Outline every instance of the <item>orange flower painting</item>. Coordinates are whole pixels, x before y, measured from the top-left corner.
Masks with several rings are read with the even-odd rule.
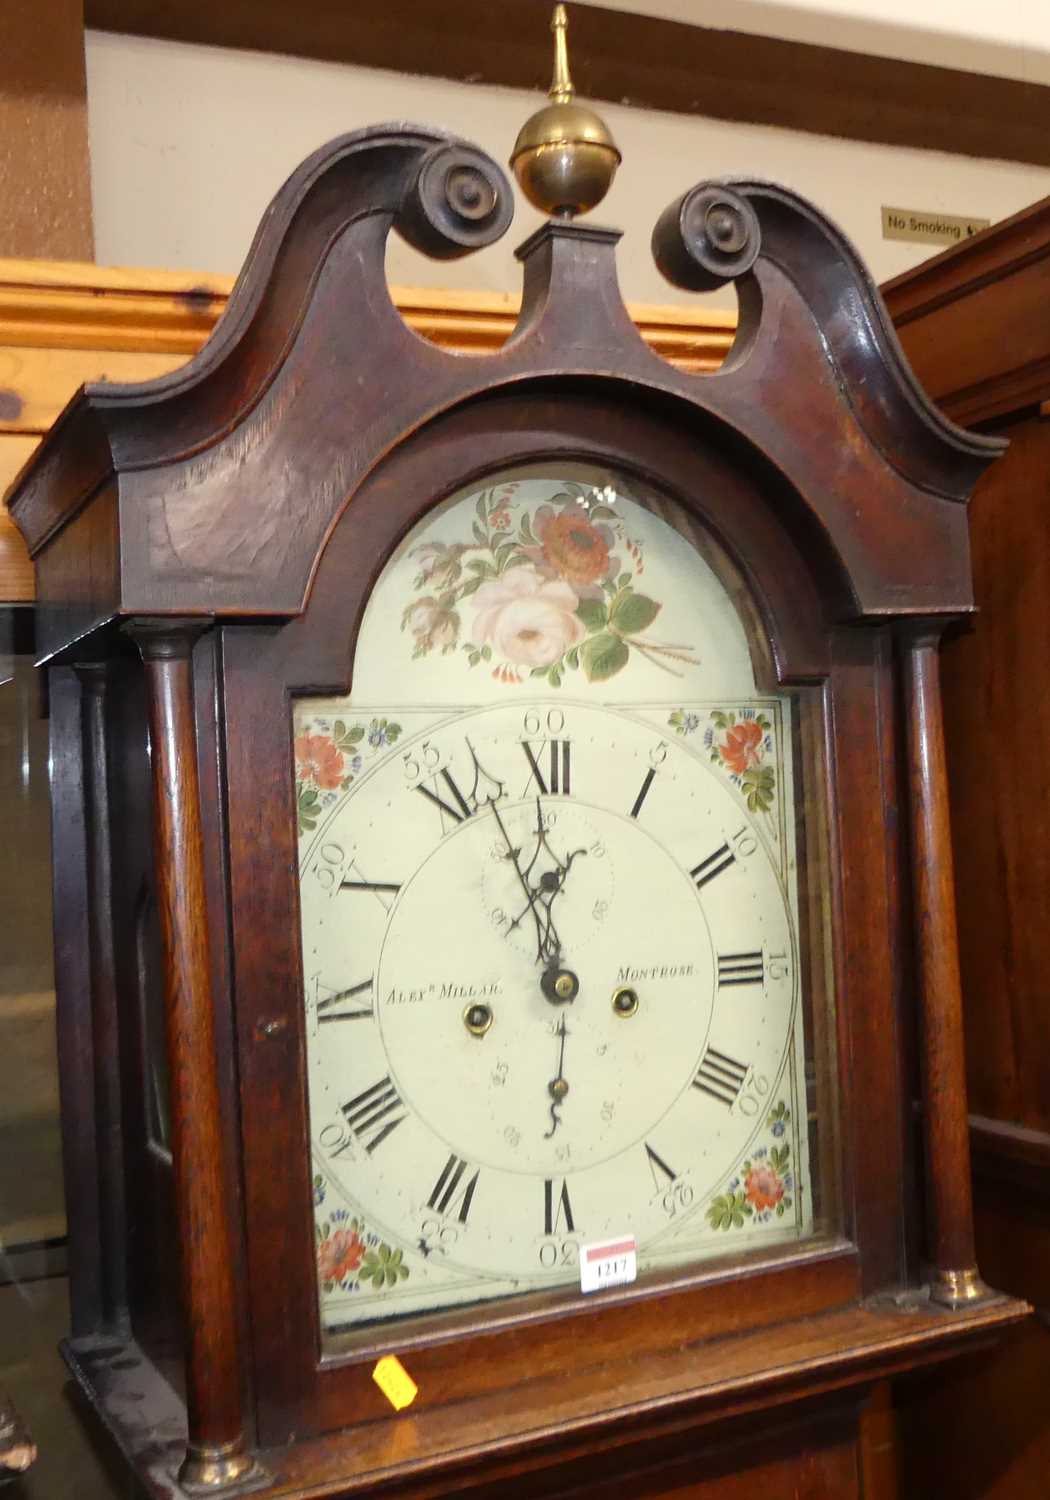
[[[609,571],[610,549],[605,534],[582,515],[567,511],[555,516],[546,506],[536,517],[535,530],[541,544],[544,558],[553,570],[571,584],[578,586],[592,584],[604,578]]]
[[[297,773],[300,781],[310,781],[323,790],[339,787],[343,776],[344,758],[329,736],[304,734],[296,738],[294,747],[297,764]]]
[[[725,765],[735,774],[741,776],[749,769],[760,764],[762,757],[762,743],[765,732],[755,719],[745,719],[728,728],[719,750]]]
[[[360,1267],[365,1251],[365,1245],[355,1230],[336,1229],[318,1243],[317,1251],[319,1280],[324,1284],[340,1283],[352,1272]]]
[[[744,1182],[744,1191],[746,1199],[756,1210],[775,1209],[784,1197],[784,1186],[780,1177],[771,1165],[764,1163],[757,1163],[747,1172]]]

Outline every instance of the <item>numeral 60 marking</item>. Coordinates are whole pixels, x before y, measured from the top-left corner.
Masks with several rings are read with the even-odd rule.
[[[543,716],[538,709],[531,709],[525,712],[523,719],[523,727],[526,735],[533,737],[539,736],[545,728],[548,734],[555,735],[560,734],[564,727],[565,719],[564,712],[559,708],[555,707],[547,710]]]

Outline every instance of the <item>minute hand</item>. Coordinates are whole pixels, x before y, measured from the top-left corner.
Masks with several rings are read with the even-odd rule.
[[[536,907],[537,892],[533,891],[519,863],[519,852],[512,844],[495,801],[491,802],[492,810],[507,848],[508,856],[512,862],[527,901],[527,909],[532,913],[536,928],[537,950],[537,961],[543,961],[543,941],[542,922]],[[520,921],[519,917],[513,925]]]

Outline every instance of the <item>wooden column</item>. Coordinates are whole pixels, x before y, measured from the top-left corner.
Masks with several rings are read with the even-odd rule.
[[[166,1028],[171,1081],[172,1149],[177,1220],[179,1226],[188,1446],[179,1477],[185,1489],[209,1494],[246,1481],[256,1465],[244,1442],[227,1189],[224,1178],[213,1012],[212,974],[207,917],[191,658],[194,641],[206,626],[201,621],[136,621],[127,628],[139,647],[146,668],[154,807],[155,881],[164,957]]]
[[[953,865],[939,674],[939,647],[943,623],[923,623],[904,628],[903,638],[916,939],[919,982],[923,1109],[932,1300],[954,1307],[990,1295],[978,1274],[974,1241],[969,1141]]]
[[[87,891],[88,948],[98,1188],[100,1257],[99,1264],[100,1315],[103,1328],[118,1335],[127,1333],[125,1182],[122,1132],[119,1031],[115,985],[114,946],[111,899],[112,883],[109,804],[109,760],[106,724],[109,675],[106,663],[77,666],[81,687],[81,726],[83,747],[85,835],[88,874]]]

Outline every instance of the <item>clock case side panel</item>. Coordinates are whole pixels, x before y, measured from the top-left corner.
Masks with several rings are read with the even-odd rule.
[[[840,1098],[840,1137],[849,1166],[840,1222],[855,1243],[778,1254],[762,1265],[674,1278],[675,1287],[704,1283],[692,1298],[634,1289],[572,1312],[591,1359],[614,1358],[626,1339],[633,1352],[755,1324],[775,1306],[803,1316],[908,1279],[899,1226],[916,1208],[907,1201],[900,1123],[903,1111],[894,1047],[897,1032],[899,896],[895,845],[885,832],[896,820],[895,790],[882,762],[894,733],[884,632],[834,630],[827,608],[845,593],[829,545],[790,486],[715,424],[683,417],[673,404],[616,400],[606,383],[564,381],[463,406],[399,446],[355,494],[328,540],[304,615],[284,626],[225,626],[221,629],[231,882],[250,1288],[261,1436],[268,1441],[386,1415],[366,1362],[321,1366],[305,1086],[303,987],[299,942],[291,715],[292,694],[348,691],[356,635],[365,603],[388,555],[429,506],[473,478],[508,464],[557,457],[603,463],[633,474],[676,497],[709,527],[744,576],[766,627],[768,684],[810,684],[820,697],[812,758],[828,767],[834,925],[852,948],[851,970],[836,973],[838,1035],[828,1041]],[[461,1399],[500,1382],[555,1372],[564,1358],[564,1337],[549,1320],[563,1300],[518,1314],[475,1322],[478,1358],[461,1341],[470,1319],[455,1318],[444,1331],[406,1339],[427,1403]]]
[[[76,668],[50,668],[58,711],[52,726],[56,820],[56,896],[67,912],[57,937],[60,1050],[64,1092],[76,1100],[63,1108],[64,1149],[70,1183],[70,1235],[81,1248],[74,1259],[74,1314],[67,1355],[77,1374],[113,1353],[113,1335],[149,1360],[178,1392],[182,1392],[185,1339],[179,1284],[180,1227],[175,1206],[168,1130],[162,957],[156,909],[146,688],[141,658],[113,634],[105,667],[106,821],[95,833],[106,842],[111,871],[104,904],[113,957],[110,990],[102,998],[91,990],[88,938],[73,952],[70,907],[98,899],[98,892],[72,893],[73,875],[86,864],[72,843],[92,813],[81,786],[83,695]],[[125,1294],[115,1327],[100,1306],[99,1283],[104,1281],[98,1230],[100,1212],[98,1168],[86,1165],[93,1150],[94,1120],[91,1111],[93,1055],[86,1007],[101,1002],[113,1016],[114,1064],[119,1096],[119,1155],[124,1212],[117,1273]],[[206,635],[197,644],[193,660],[202,810],[207,850],[207,895],[216,996],[226,997],[230,992],[223,795],[220,786],[215,637]],[[231,1218],[240,1223],[239,1116],[230,1003],[217,1004],[215,1017],[225,1160],[235,1199]],[[247,1344],[247,1304],[242,1297],[236,1312]],[[246,1410],[250,1410],[250,1365],[242,1366]],[[66,806],[80,788],[75,814]]]

